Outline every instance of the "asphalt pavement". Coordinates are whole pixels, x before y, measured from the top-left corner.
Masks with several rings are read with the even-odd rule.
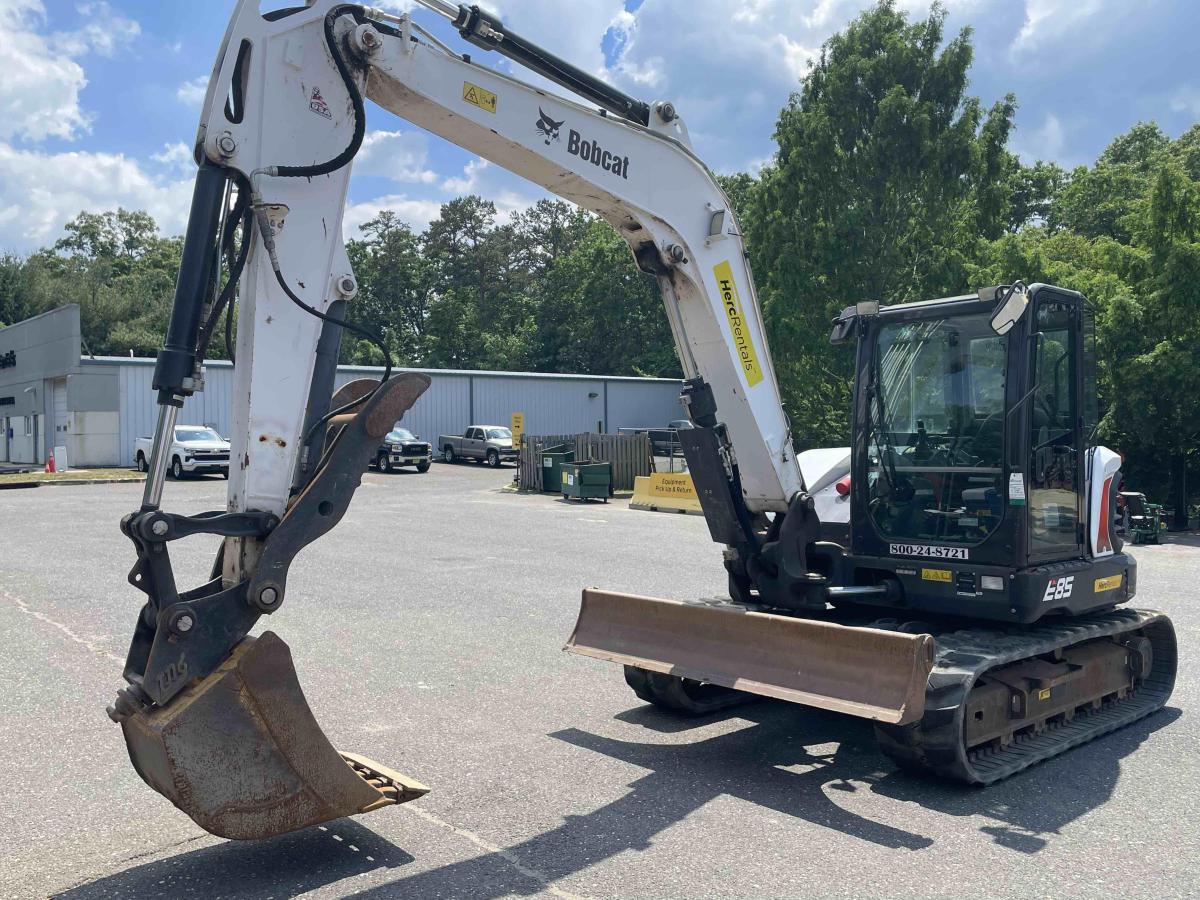
[[[438,464],[428,473],[369,474],[341,526],[303,552],[291,570],[287,603],[266,625],[290,644],[309,703],[336,746],[365,754],[432,786],[422,800],[259,843],[228,842],[207,835],[141,782],[128,763],[120,732],[107,718],[139,603],[126,578],[134,556],[116,523],[140,501],[141,485],[121,484],[0,491],[0,735],[0,897],[129,898],[152,897],[590,898],[809,897],[1183,897],[1200,895],[1200,728],[1198,724],[1200,540],[1138,549],[1140,605],[1171,613],[1182,645],[1179,682],[1168,707],[1154,716],[987,789],[965,788],[902,774],[874,748],[870,726],[859,720],[777,702],[763,702],[684,722],[644,706],[625,686],[618,667],[561,653],[586,585],[685,599],[724,593],[723,569],[702,517],[631,511],[623,501],[582,506],[553,497],[501,494],[514,471]],[[224,507],[225,481],[199,478],[167,485],[168,508],[191,513]],[[195,538],[173,545],[181,586],[204,581],[216,540]]]

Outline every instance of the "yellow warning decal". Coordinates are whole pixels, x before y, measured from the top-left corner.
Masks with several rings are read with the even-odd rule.
[[[1051,696],[1051,689],[1048,688],[1044,689],[1040,689],[1038,695],[1038,699],[1042,701],[1050,700]]]
[[[713,267],[733,341],[749,387],[753,387],[762,381],[763,376],[748,324],[743,314],[739,292],[729,262],[725,261]]]
[[[922,568],[921,572],[921,576],[923,580],[947,583],[952,582],[952,572],[948,570]]]
[[[1108,591],[1120,587],[1122,583],[1123,577],[1122,573],[1117,575],[1096,579],[1094,583],[1094,592],[1097,593]]]
[[[497,107],[497,95],[469,82],[464,82],[463,91],[463,100],[483,110],[495,114]]]

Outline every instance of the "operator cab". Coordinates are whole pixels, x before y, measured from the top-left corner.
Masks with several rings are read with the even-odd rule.
[[[1086,301],[1078,292],[1039,284],[985,289],[978,294],[883,307],[865,303],[846,310],[834,326],[835,344],[858,338],[851,478],[851,584],[899,578],[907,605],[947,613],[1031,621],[1051,610],[1042,604],[1048,564],[1082,569],[1099,565],[1086,559],[1087,449],[1095,427],[1094,332]],[[1059,601],[1062,610],[1075,613],[1115,602],[1111,594],[1096,596],[1081,587]],[[1132,570],[1132,561],[1118,552],[1114,571]]]

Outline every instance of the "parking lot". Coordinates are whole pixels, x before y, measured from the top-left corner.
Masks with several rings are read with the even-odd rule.
[[[989,789],[969,789],[903,775],[875,750],[870,726],[858,720],[777,702],[758,703],[699,720],[680,721],[646,707],[625,687],[618,667],[561,653],[586,585],[685,599],[724,593],[723,569],[702,517],[631,511],[625,501],[580,506],[555,497],[502,494],[514,470],[437,464],[427,473],[368,474],[343,524],[301,554],[291,572],[286,606],[265,624],[290,643],[310,705],[335,745],[370,756],[432,786],[420,801],[264,842],[234,843],[208,836],[141,782],[128,763],[120,732],[103,713],[116,691],[140,596],[124,581],[135,555],[116,523],[140,502],[141,484],[113,484],[0,492],[1,761],[5,787],[0,796],[0,896],[73,898],[366,896],[423,898],[572,897],[1184,897],[1200,892],[1195,800],[1200,782],[1196,590],[1200,545],[1186,538],[1160,547],[1138,547],[1140,603],[1172,614],[1182,645],[1179,683],[1167,710]],[[224,507],[226,481],[199,477],[167,485],[168,507],[190,513]],[[173,546],[181,584],[204,580],[216,540],[196,538]]]

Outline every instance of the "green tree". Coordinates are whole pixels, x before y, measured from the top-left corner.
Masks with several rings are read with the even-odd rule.
[[[1188,473],[1197,461],[1200,442],[1200,241],[1200,185],[1172,161],[1159,167],[1144,208],[1145,220],[1140,231],[1150,263],[1139,303],[1127,301],[1118,306],[1111,327],[1126,345],[1124,358],[1113,368],[1111,404],[1103,423],[1104,432],[1124,451],[1144,461],[1162,462],[1170,473],[1170,500],[1175,510],[1175,528],[1186,528],[1189,498]]]
[[[1032,166],[1023,166],[1015,156],[1010,155],[1011,166],[1008,181],[1008,231],[1016,232],[1030,225],[1039,225],[1048,222],[1055,202],[1069,181],[1069,176],[1061,167],[1052,162],[1038,161]]]
[[[392,211],[384,211],[361,227],[365,238],[347,243],[347,252],[360,285],[360,292],[351,305],[350,314],[352,321],[365,323],[383,339],[398,365],[416,365],[422,360],[424,335],[431,296],[430,270],[421,248],[421,238]],[[370,342],[354,339],[353,335],[345,333],[342,359],[357,362],[376,362],[377,351]]]
[[[745,224],[785,403],[800,447],[846,440],[853,355],[828,345],[829,322],[842,307],[861,300],[906,301],[960,290],[969,258],[981,234],[1000,234],[1010,220],[1004,189],[1011,168],[1004,148],[1016,102],[1009,96],[984,113],[978,100],[965,94],[972,51],[969,28],[944,41],[945,11],[936,3],[927,19],[912,24],[891,0],[883,0],[829,40],[776,125],[777,157],[763,174]]]
[[[1109,237],[1128,244],[1141,215],[1137,208],[1139,199],[1145,197],[1149,179],[1162,161],[1169,142],[1155,123],[1139,123],[1130,132],[1115,139],[1103,153],[1093,168],[1077,167],[1051,209],[1050,220],[1053,227],[1063,227],[1089,238]]]
[[[536,331],[538,367],[548,371],[600,374],[680,377],[681,373],[657,282],[638,270],[628,247],[607,222],[591,217],[580,242],[551,263],[537,292],[539,297]]]

